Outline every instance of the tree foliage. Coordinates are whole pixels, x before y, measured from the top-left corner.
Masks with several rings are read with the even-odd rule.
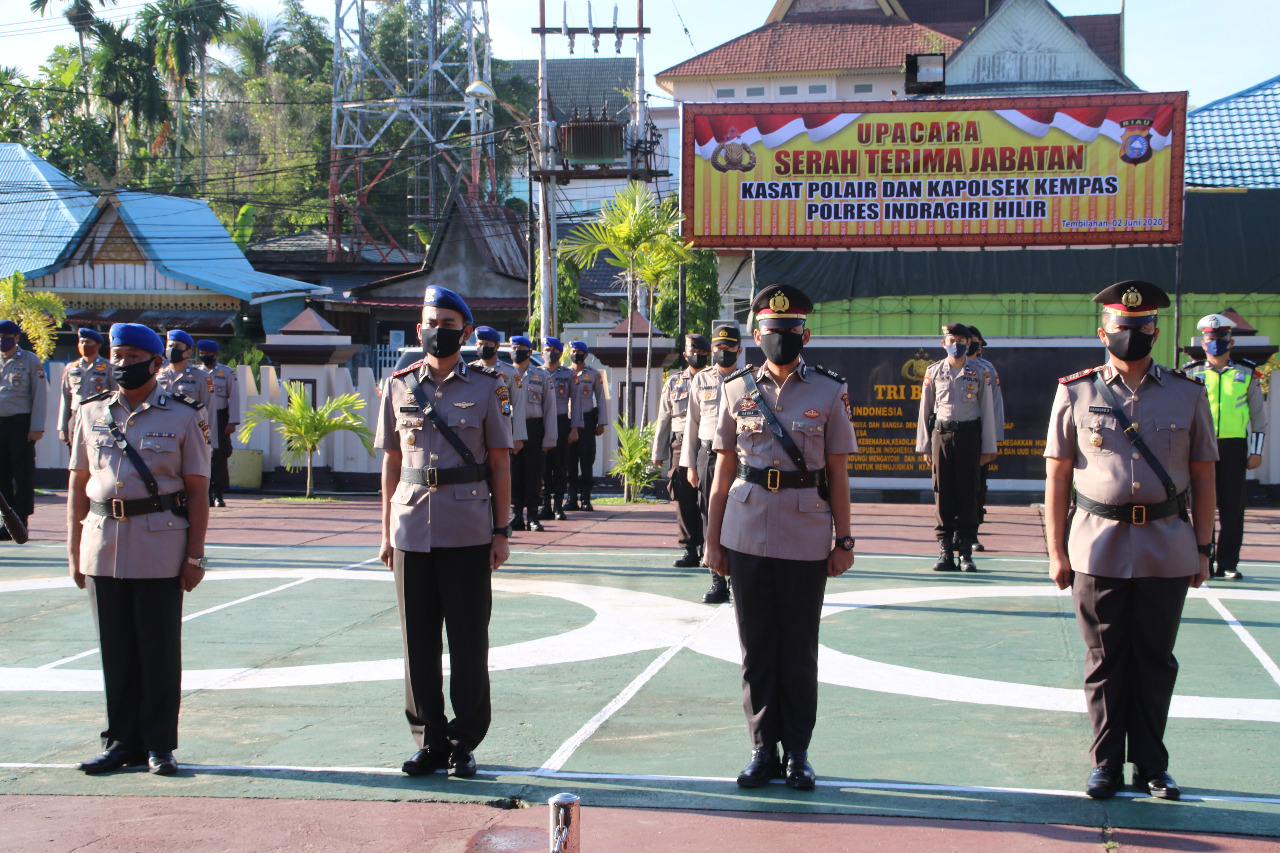
[[[42,360],[48,360],[53,354],[57,330],[67,318],[64,303],[56,294],[40,291],[26,291],[23,273],[16,271],[0,280],[0,317],[17,323],[22,329],[36,355]]]

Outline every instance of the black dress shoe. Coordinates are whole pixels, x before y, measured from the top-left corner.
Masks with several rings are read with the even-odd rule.
[[[594,508],[589,497],[585,497],[580,501],[581,510],[587,512],[593,512]]]
[[[522,514],[520,515],[516,515],[511,522],[511,528],[513,532],[518,531],[524,531],[527,529],[525,521]]]
[[[151,751],[148,755],[148,769],[151,774],[166,776],[177,774],[179,767],[172,752],[162,751]]]
[[[673,566],[678,567],[697,567],[700,563],[700,557],[696,549],[686,549],[685,553],[679,558],[673,562]]]
[[[1120,768],[1108,766],[1101,766],[1093,769],[1086,784],[1086,794],[1095,799],[1107,799],[1113,797],[1122,781],[1122,772]]]
[[[729,590],[726,578],[713,573],[712,584],[703,597],[703,603],[716,604],[723,603],[729,600]]]
[[[429,749],[425,748],[419,750],[409,759],[402,764],[402,772],[410,776],[419,776],[431,774],[446,767],[449,757],[448,751],[444,749]]]
[[[563,509],[558,509],[554,511],[553,516],[554,520],[561,521],[568,520]]]
[[[1139,790],[1146,789],[1153,797],[1165,799],[1180,799],[1180,789],[1175,781],[1167,771],[1161,770],[1151,770],[1135,765],[1132,782],[1134,788]]]
[[[553,512],[549,504],[544,504],[537,513],[537,518],[541,520],[549,520],[553,518]]]
[[[1233,579],[1237,580],[1243,578],[1242,573],[1235,569],[1225,570],[1221,572],[1221,577],[1228,579]]]
[[[581,507],[576,499],[572,499],[563,504],[563,511],[580,511]]]
[[[752,750],[750,761],[737,777],[737,784],[744,788],[754,788],[764,786],[771,780],[780,776],[782,769],[776,746],[768,748],[756,748]]]
[[[975,539],[972,545],[972,550],[979,552],[984,552],[985,548],[981,542]]]
[[[964,572],[977,572],[976,564],[974,562],[971,555],[965,554],[961,554],[959,560],[959,569]]]
[[[449,775],[461,778],[471,778],[477,773],[477,764],[471,751],[460,746],[455,746],[450,754],[447,767]]]
[[[958,571],[959,567],[957,565],[952,551],[944,549],[940,553],[938,559],[932,567],[932,571]]]
[[[528,524],[528,529],[533,532],[541,532],[545,530],[544,526],[536,518],[531,515]]]
[[[142,756],[131,752],[122,746],[117,748],[109,749],[92,759],[77,764],[75,768],[89,775],[94,775],[108,773],[125,767],[142,765],[147,762]]]
[[[807,760],[807,752],[801,751],[788,751],[785,755],[785,780],[788,787],[797,790],[810,790],[814,788],[816,776],[812,767]]]

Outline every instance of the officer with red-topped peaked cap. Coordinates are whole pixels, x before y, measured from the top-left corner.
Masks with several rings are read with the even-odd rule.
[[[1150,353],[1159,336],[1158,312],[1171,303],[1164,291],[1149,282],[1130,280],[1111,285],[1093,299],[1103,305],[1098,336],[1110,354],[1106,364],[1062,378],[1051,410],[1045,454],[1047,468],[1045,522],[1051,578],[1060,590],[1071,587],[1078,623],[1086,644],[1085,694],[1094,736],[1086,794],[1099,800],[1113,796],[1122,783],[1125,760],[1134,764],[1134,785],[1154,796],[1173,799],[1181,794],[1170,773],[1164,735],[1178,667],[1173,651],[1187,589],[1199,587],[1208,575],[1214,510],[1216,444],[1208,400],[1200,382],[1156,364]]]
[[[1242,576],[1238,564],[1243,532],[1247,471],[1260,467],[1268,423],[1268,417],[1261,387],[1262,375],[1253,361],[1232,356],[1234,321],[1222,314],[1209,314],[1196,323],[1207,358],[1186,363],[1182,369],[1205,384],[1217,438],[1219,457],[1215,470],[1218,513],[1221,529],[1216,545],[1216,576],[1239,580]]]

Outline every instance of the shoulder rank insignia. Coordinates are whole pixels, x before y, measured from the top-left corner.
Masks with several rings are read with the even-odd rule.
[[[170,397],[175,400],[199,411],[205,408],[204,404],[185,394],[179,391],[170,392]]]
[[[1254,361],[1244,358],[1234,359],[1236,363],[1243,366],[1249,370],[1253,370],[1257,368],[1257,365]]]
[[[1200,385],[1205,385],[1204,379],[1200,376],[1190,375],[1181,370],[1173,369],[1169,369],[1164,372],[1169,374],[1194,383]]]
[[[1061,378],[1057,381],[1064,385],[1093,374],[1098,368],[1092,367]]]
[[[740,377],[752,371],[754,366],[748,365],[735,371],[725,378],[726,382]]]
[[[424,362],[425,358],[407,366],[398,371],[394,372],[393,376],[398,377],[418,370]]]
[[[493,368],[482,364],[482,363],[473,365],[477,371],[492,377],[500,377],[499,372]]]
[[[104,391],[82,399],[82,404],[105,399],[114,394],[114,391]]]
[[[845,383],[847,380],[841,375],[820,365],[814,365],[813,369],[817,372],[841,383]]]

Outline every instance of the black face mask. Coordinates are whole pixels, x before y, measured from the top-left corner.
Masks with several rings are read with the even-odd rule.
[[[781,366],[792,364],[799,356],[804,344],[802,333],[784,331],[761,334],[760,346],[769,362]]]
[[[575,352],[571,354],[571,359],[573,363],[577,364],[581,364],[585,363],[586,358],[588,354],[581,352]]]
[[[421,332],[421,341],[426,354],[439,358],[446,358],[458,353],[461,349],[464,329],[436,328],[422,327]]]
[[[493,358],[496,354],[497,350],[497,345],[483,345],[478,348],[478,355],[480,359],[485,360]]]
[[[522,348],[512,349],[512,358],[514,363],[521,364],[530,359],[531,355],[531,350]]]
[[[693,369],[701,370],[707,366],[709,357],[707,353],[693,353],[685,355],[688,363]]]
[[[967,356],[978,356],[981,345],[979,341],[972,341],[969,345],[967,352]]]
[[[7,352],[15,348],[18,340],[16,336],[4,336],[0,338],[0,352]]]
[[[738,353],[732,351],[723,350],[714,352],[713,357],[714,361],[718,366],[727,368],[736,365]]]
[[[1147,334],[1134,329],[1124,329],[1118,332],[1106,332],[1106,348],[1113,356],[1122,361],[1129,362],[1138,362],[1150,355],[1154,344],[1155,334]]]
[[[170,362],[173,363],[181,362],[187,358],[187,351],[185,347],[173,346],[169,348],[167,355]]]
[[[113,374],[116,381],[121,387],[127,390],[134,390],[143,386],[154,376],[151,370],[152,360],[147,360],[124,366],[113,365]]]
[[[214,355],[206,355],[200,356],[200,360],[206,367],[211,368],[217,364],[218,356]]]

